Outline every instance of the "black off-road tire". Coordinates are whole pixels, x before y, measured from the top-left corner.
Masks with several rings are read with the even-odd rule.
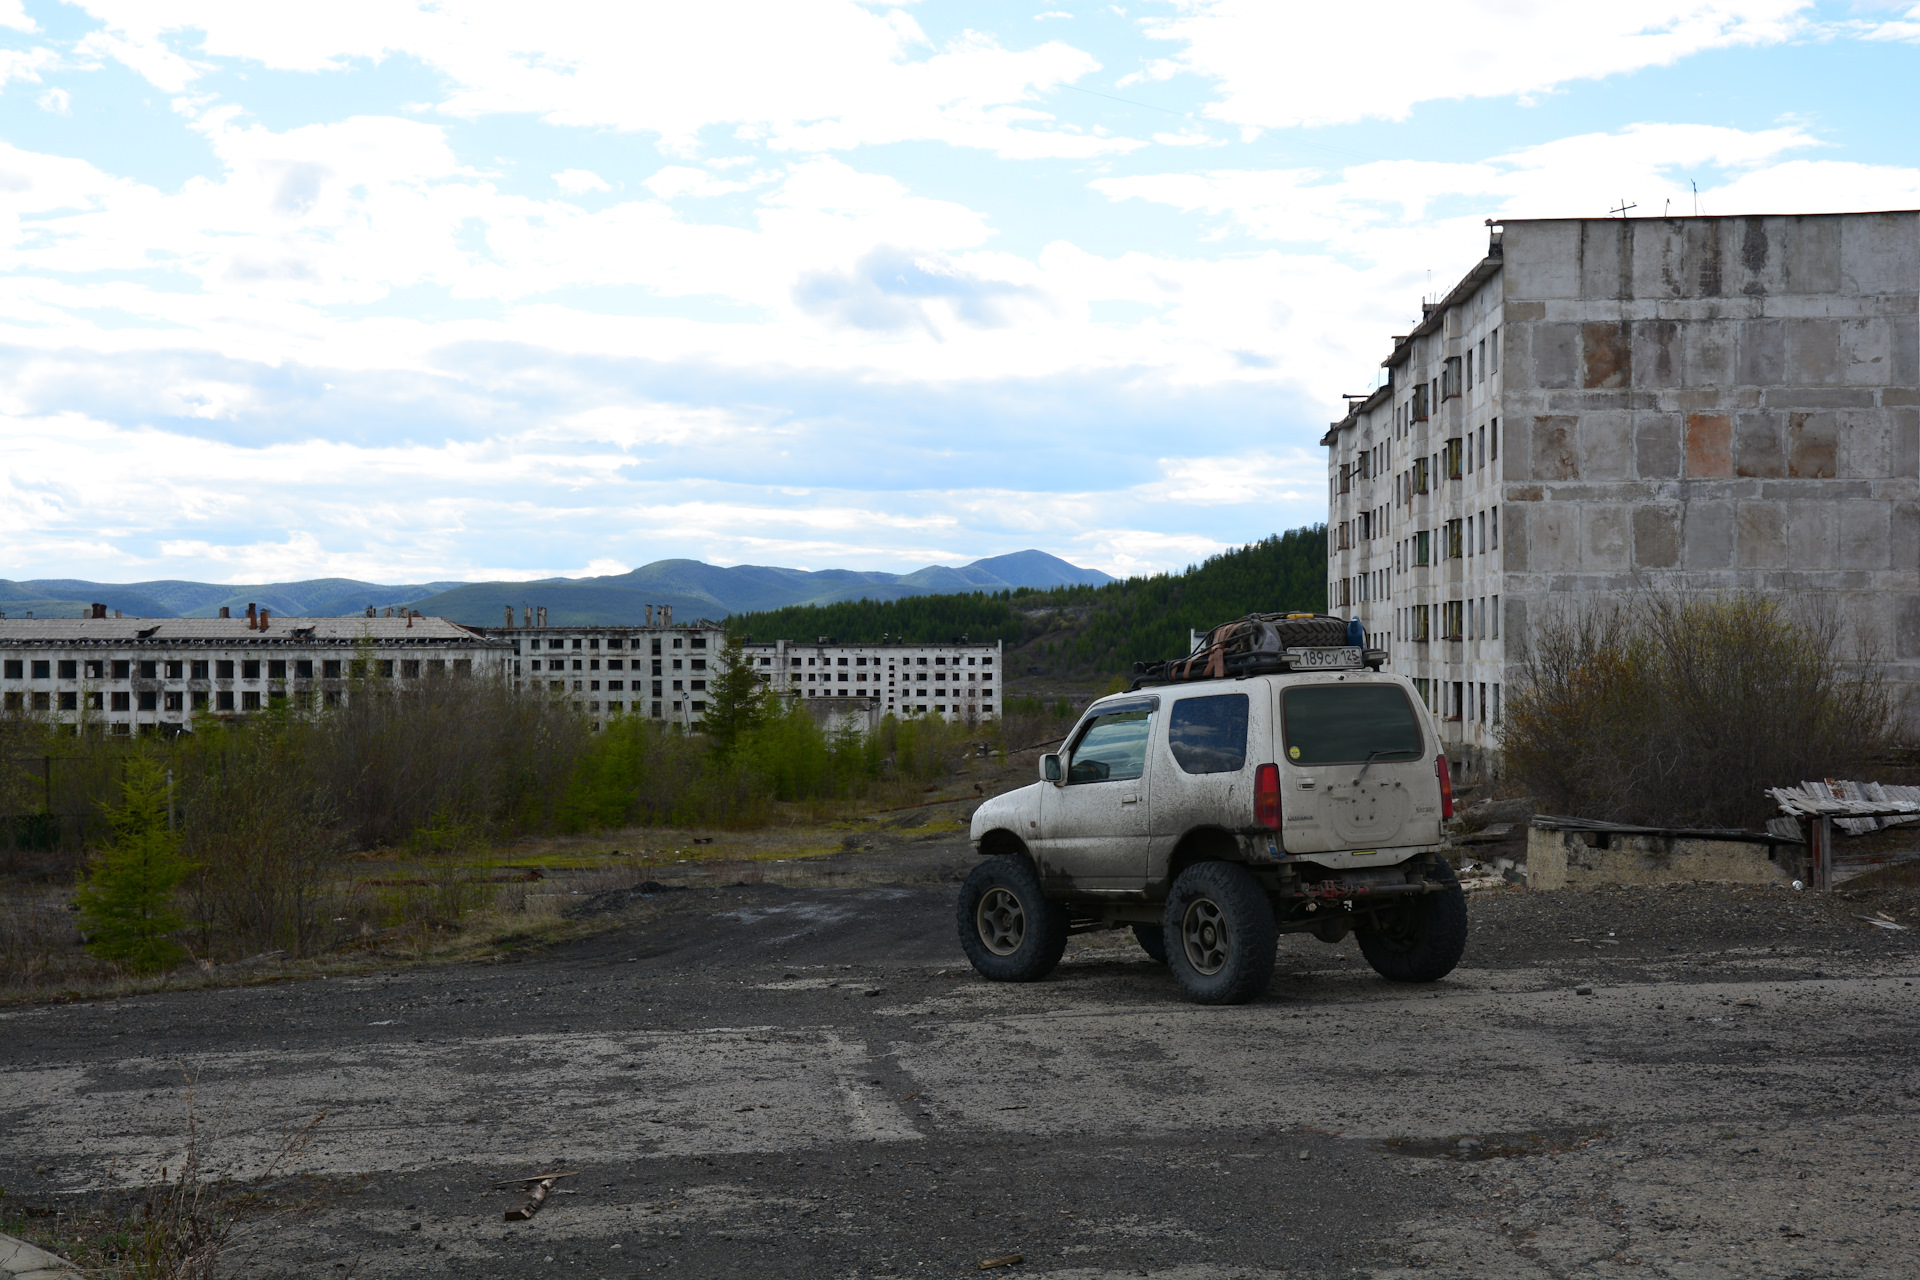
[[[1434,982],[1452,971],[1463,956],[1467,938],[1468,920],[1465,896],[1449,863],[1439,858],[1428,877],[1446,887],[1416,898],[1403,905],[1377,913],[1377,923],[1356,921],[1355,936],[1359,949],[1376,972],[1389,980],[1414,983]]]
[[[980,862],[964,880],[959,896],[956,917],[961,946],[975,969],[989,980],[1012,982],[1037,981],[1053,971],[1064,953],[1068,935],[1068,914],[1064,906],[1045,899],[1033,865],[1023,857],[999,856]]]
[[[1191,865],[1175,880],[1165,908],[1162,925],[1169,967],[1184,993],[1195,1002],[1206,1004],[1237,1004],[1251,1000],[1267,988],[1276,965],[1277,932],[1272,905],[1252,874],[1240,864],[1212,861]]]
[[[1137,942],[1145,953],[1157,963],[1164,965],[1168,963],[1168,956],[1165,931],[1163,925],[1137,924],[1131,926],[1133,934]]]

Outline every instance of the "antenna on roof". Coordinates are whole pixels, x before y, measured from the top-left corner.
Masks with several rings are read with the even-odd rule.
[[[1630,210],[1637,207],[1637,204],[1627,202],[1624,197],[1621,197],[1621,205],[1609,211],[1610,215],[1618,215],[1623,217]]]

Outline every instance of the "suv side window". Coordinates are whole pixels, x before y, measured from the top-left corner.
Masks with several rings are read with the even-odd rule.
[[[1407,761],[1425,755],[1425,742],[1418,722],[1400,686],[1385,684],[1324,684],[1289,688],[1283,692],[1283,717],[1287,759],[1296,765],[1359,764],[1371,759]]]
[[[1170,713],[1168,739],[1170,752],[1183,771],[1189,774],[1208,774],[1240,771],[1245,765],[1249,710],[1248,694],[1235,694],[1186,698],[1174,704]]]
[[[1096,716],[1085,725],[1073,747],[1067,781],[1071,784],[1136,779],[1143,775],[1153,712],[1157,704],[1151,700],[1115,706]]]

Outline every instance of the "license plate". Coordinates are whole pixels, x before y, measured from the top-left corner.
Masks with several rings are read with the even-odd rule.
[[[1297,670],[1355,667],[1362,662],[1362,650],[1357,647],[1338,647],[1334,648],[1306,648],[1293,650],[1291,665]]]

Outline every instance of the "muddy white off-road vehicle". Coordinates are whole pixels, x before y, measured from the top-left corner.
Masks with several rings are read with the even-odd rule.
[[[1343,645],[1345,622],[1295,619],[1266,635],[1264,649],[1155,665],[1133,690],[1094,701],[1056,752],[1039,759],[1041,781],[983,803],[972,819],[971,839],[984,859],[965,880],[956,910],[961,943],[977,971],[996,981],[1032,981],[1055,968],[1071,933],[1130,926],[1144,951],[1169,966],[1188,997],[1203,1003],[1242,1003],[1264,990],[1274,970],[1278,932],[1310,932],[1330,944],[1352,932],[1370,964],[1387,979],[1425,983],[1450,973],[1463,953],[1468,925],[1464,897],[1440,850],[1442,822],[1452,811],[1450,776],[1432,720],[1407,679],[1378,672],[1383,654]],[[1328,638],[1335,644],[1285,646],[1288,630]]]

